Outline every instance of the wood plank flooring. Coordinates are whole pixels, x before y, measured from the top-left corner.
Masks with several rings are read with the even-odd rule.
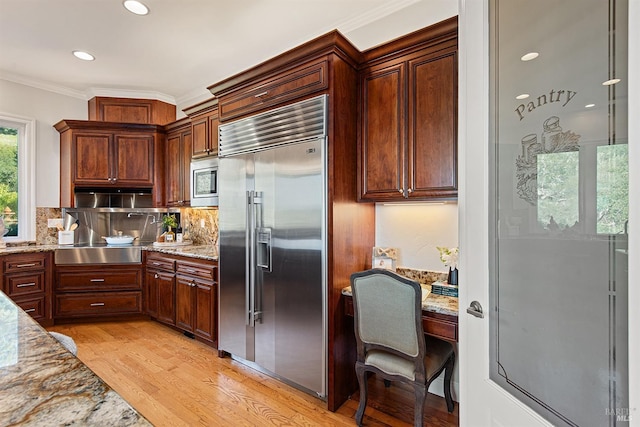
[[[152,423],[157,427],[172,426],[355,426],[354,415],[358,405],[357,394],[334,413],[327,410],[324,402],[229,358],[218,358],[216,350],[156,322],[138,321],[59,325],[48,328],[71,336],[78,346],[78,357]],[[411,426],[413,417],[413,397],[410,389],[396,384],[386,390],[381,380],[372,377],[369,384],[370,396],[364,420],[366,426]],[[425,409],[425,426],[458,426],[458,403],[453,414],[447,413],[444,399],[429,393]]]

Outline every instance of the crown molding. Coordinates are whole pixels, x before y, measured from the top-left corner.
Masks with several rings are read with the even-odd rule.
[[[0,72],[0,79],[27,86],[75,98],[86,100],[88,100],[85,92],[50,83],[45,81],[26,77],[21,75],[4,72]]]
[[[345,34],[360,28],[412,5],[419,2],[421,0],[397,0],[395,1],[390,1],[378,7],[372,9],[366,13],[362,14],[355,18],[338,23],[336,27],[342,34]]]
[[[86,90],[87,100],[97,96],[101,97],[124,98],[149,99],[154,99],[175,105],[177,100],[173,97],[160,92],[139,90],[104,88],[99,88],[93,87]]]

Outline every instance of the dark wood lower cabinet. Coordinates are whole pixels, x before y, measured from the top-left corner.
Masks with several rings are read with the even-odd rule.
[[[196,336],[208,341],[215,341],[215,331],[214,329],[216,308],[215,285],[213,282],[207,282],[196,278],[185,276],[177,276],[176,281],[176,326],[184,331],[192,333]]]
[[[54,306],[54,318],[56,322],[68,320],[83,320],[105,318],[139,316],[143,315],[142,276],[142,266],[138,264],[103,264],[95,265],[56,266],[54,290],[55,295]]]
[[[148,252],[146,256],[145,293],[145,312],[157,321],[177,328],[210,345],[217,346],[217,332],[216,328],[217,310],[217,265],[215,261],[195,259],[161,253]]]
[[[152,270],[147,270],[145,286],[146,291],[145,300],[146,314],[163,323],[171,325],[175,325],[175,275],[172,271]]]
[[[0,269],[2,280],[0,287],[17,305],[42,325],[47,326],[53,324],[51,307],[52,303],[51,293],[52,260],[50,252],[38,252],[34,253],[10,254],[1,256],[2,263]]]

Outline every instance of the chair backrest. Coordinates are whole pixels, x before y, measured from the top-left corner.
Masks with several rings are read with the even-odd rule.
[[[354,322],[358,351],[358,359],[362,361],[368,348],[388,350],[401,353],[409,359],[423,360],[425,349],[425,342],[421,316],[422,312],[421,304],[422,294],[420,285],[416,282],[398,275],[392,271],[380,269],[374,269],[352,274],[351,279],[355,318]]]

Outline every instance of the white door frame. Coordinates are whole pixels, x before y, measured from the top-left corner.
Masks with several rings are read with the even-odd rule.
[[[489,379],[489,323],[486,313],[490,312],[489,301],[488,241],[489,187],[489,42],[488,0],[458,0],[459,20],[459,128],[458,139],[459,161],[458,165],[459,183],[459,234],[461,283],[469,284],[460,288],[459,305],[460,426],[512,425],[529,426],[549,425],[547,421]],[[629,259],[640,260],[640,130],[640,67],[640,0],[629,0],[629,154],[629,227],[631,231],[629,243]],[[640,262],[629,262],[629,402],[631,418],[629,426],[640,427],[640,326]],[[484,307],[485,319],[479,319],[467,314],[466,309],[474,299]],[[509,422],[517,424],[503,424],[499,421]]]

